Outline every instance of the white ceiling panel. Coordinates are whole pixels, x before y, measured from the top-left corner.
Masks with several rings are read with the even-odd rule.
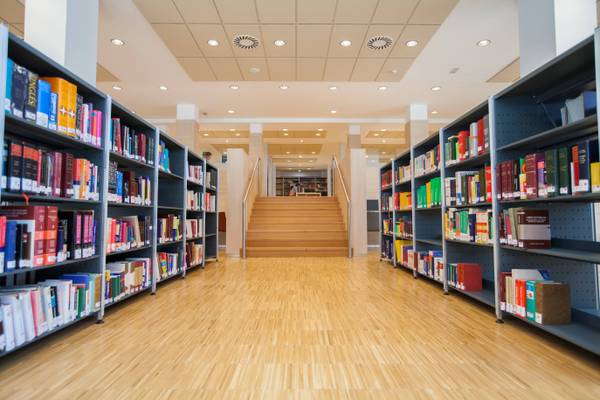
[[[258,12],[259,21],[262,23],[295,23],[295,0],[256,0],[256,5]]]
[[[212,0],[172,0],[176,6],[186,23],[220,23],[219,16]]]
[[[222,19],[223,23],[244,24],[256,24],[258,21],[254,0],[213,0]]]
[[[269,73],[268,66],[266,62],[265,58],[244,58],[242,59],[238,59],[238,63],[242,72],[244,79],[248,81],[269,81]],[[256,72],[251,72],[251,68],[257,68],[260,70]]]
[[[393,82],[400,81],[408,70],[414,61],[414,59],[404,58],[405,59],[400,58],[394,59],[389,57],[384,64],[380,73],[376,81]]]
[[[366,57],[381,58],[387,57],[390,53],[398,39],[404,27],[403,25],[371,25],[368,31],[360,51],[359,57],[362,58]],[[367,44],[369,39],[378,36],[385,36],[392,39],[392,44],[388,49],[374,50],[368,48]]]
[[[331,23],[333,22],[336,5],[336,0],[301,0],[297,2],[297,19],[298,23]]]
[[[324,81],[347,81],[350,79],[355,62],[354,58],[345,59],[341,59],[329,58],[326,65],[324,77]]]
[[[298,58],[297,61],[297,79],[300,81],[321,81],[323,77],[324,70],[326,62],[326,59],[322,58]]]
[[[294,58],[267,58],[270,76],[270,80],[277,81],[292,81],[296,79],[296,64]]]
[[[287,25],[262,25],[262,34],[264,41],[263,46],[264,44],[265,52],[267,57],[295,57],[296,51],[295,29],[294,25],[289,24]],[[281,48],[274,45],[275,40],[284,40],[287,44]]]
[[[328,56],[335,58],[346,58],[357,57],[361,48],[361,46],[364,40],[368,25],[335,25],[332,33],[331,38]],[[343,40],[349,40],[353,43],[348,47],[344,47],[339,44]]]
[[[216,58],[207,60],[213,70],[217,80],[222,81],[237,81],[242,80],[242,76],[240,70],[236,61],[234,58]]]
[[[233,25],[225,25],[225,30],[229,38],[232,43],[234,38],[239,35],[251,35],[259,40],[260,44],[257,48],[248,50],[239,48],[232,44],[233,51],[236,57],[265,57],[264,48],[264,44],[260,29],[258,25],[239,25],[235,24]]]
[[[408,20],[411,14],[420,0],[380,0],[373,18],[372,23],[377,24],[405,24]]]
[[[214,81],[215,77],[212,72],[208,63],[205,58],[180,58],[178,60],[181,65],[188,75],[191,80],[196,81]]]
[[[459,0],[420,0],[420,1],[409,21],[410,24],[442,24],[448,15],[457,4]]]
[[[338,2],[335,17],[335,22],[339,24],[349,23],[353,24],[364,23],[369,23],[374,13],[378,0],[338,0]]]
[[[327,57],[329,42],[329,36],[332,28],[328,25],[299,25],[297,28],[297,51],[298,57],[307,57],[316,58]]]
[[[380,59],[370,58],[359,58],[356,63],[353,70],[351,78],[352,81],[360,81],[364,82],[371,81],[375,81],[385,61],[384,57]]]
[[[187,27],[185,24],[153,24],[154,29],[166,45],[171,51],[175,57],[200,57],[202,55]]]
[[[222,25],[206,24],[187,24],[195,40],[205,56],[206,57],[233,57],[233,51],[228,37],[223,29]],[[219,45],[214,47],[208,45],[208,40],[213,40],[213,39],[218,41]]]
[[[134,2],[142,13],[150,23],[179,23],[183,22],[180,14],[172,1],[168,0],[159,1],[153,0],[134,0]]]
[[[416,58],[440,26],[434,25],[407,25],[395,46],[391,52],[389,57],[409,57]],[[418,45],[414,47],[407,47],[405,43],[412,40],[418,41]]]

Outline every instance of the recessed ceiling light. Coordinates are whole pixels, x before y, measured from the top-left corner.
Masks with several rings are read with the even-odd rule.
[[[288,163],[291,163],[291,160],[287,160]]]
[[[323,132],[325,130],[322,128],[318,128],[319,133],[320,132]]]
[[[219,45],[219,41],[214,39],[209,39],[207,42],[208,45],[212,47],[215,47]]]
[[[302,170],[298,170],[298,172],[302,172]]]
[[[321,134],[319,133],[314,134],[317,136],[321,136]]]
[[[344,40],[340,41],[340,45],[343,47],[347,47],[351,46],[352,42],[351,41],[346,39],[347,40]]]
[[[381,154],[385,155],[387,153],[384,151],[383,150]]]
[[[122,87],[117,85],[113,85],[112,87],[114,90],[121,91],[122,89]]]
[[[237,133],[234,135],[239,137],[240,135],[240,133]]]
[[[434,91],[440,91],[441,89],[441,87],[439,86],[435,86],[431,87],[431,90]]]
[[[337,112],[337,110],[331,110],[330,113],[332,114],[336,114]]]
[[[231,132],[235,132],[235,128],[230,128],[229,131]]]
[[[290,154],[290,151],[286,151],[286,154]]]
[[[298,158],[302,158],[302,155],[299,155]]]
[[[306,168],[309,170],[312,170],[312,168],[310,167]]]
[[[286,41],[279,39],[274,41],[274,45],[278,47],[282,47],[286,45]]]
[[[377,88],[379,89],[377,90],[381,91],[385,91],[389,88],[386,86],[381,86]]]
[[[203,137],[204,135],[206,137],[210,135],[207,133],[203,133]]]
[[[290,87],[284,84],[279,87],[281,90],[286,90]]]
[[[485,39],[477,42],[477,46],[480,47],[485,47],[490,45],[491,44],[491,40],[487,39]]]
[[[304,140],[302,139],[301,138],[300,143],[304,143]]]
[[[314,152],[313,150],[312,154],[316,154],[315,150]]]
[[[384,139],[383,138],[382,143],[386,143],[386,140]]]
[[[285,131],[284,136],[288,136],[290,134],[286,132]]]
[[[365,158],[369,158],[369,156],[367,155],[365,155]]]
[[[433,115],[438,114],[438,111],[437,110],[433,110],[431,113],[431,114],[435,114]]]
[[[229,140],[227,139],[226,138],[225,143],[229,143]]]
[[[111,38],[111,43],[116,46],[122,46],[126,43],[122,40],[117,38],[113,38],[112,40]]]
[[[416,47],[418,45],[418,41],[414,40],[410,40],[405,43],[405,45],[408,47]]]
[[[288,128],[283,128],[282,130],[285,132],[289,131],[288,130]]]
[[[385,132],[388,130],[385,128],[380,129],[381,132]]]
[[[329,90],[334,91],[335,91],[339,88],[336,86],[331,86],[330,85]]]
[[[235,111],[231,109],[227,111],[229,114],[234,114],[235,112]]]
[[[162,85],[158,88],[163,91],[167,91],[168,89],[166,86]]]
[[[381,134],[378,133],[374,133],[374,136],[377,137]]]
[[[258,67],[251,67],[250,69],[249,67],[249,72],[253,74],[256,74],[260,72],[262,70]]]
[[[313,160],[309,160],[310,163],[313,163],[315,161]]]
[[[234,90],[238,90],[240,87],[237,85],[230,85],[230,89]]]

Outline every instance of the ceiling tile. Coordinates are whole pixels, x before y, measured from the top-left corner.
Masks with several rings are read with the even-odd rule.
[[[510,83],[516,81],[520,76],[520,59],[518,58],[516,59],[493,76],[487,80],[487,82],[500,83]]]
[[[0,18],[10,24],[20,24],[24,23],[24,6],[19,1],[15,0],[0,0]]]
[[[137,7],[150,23],[179,23],[183,22],[180,14],[172,1],[168,0],[159,1],[151,0],[133,0]]]
[[[388,58],[384,64],[382,69],[376,81],[387,82],[393,82],[400,81],[408,70],[414,61],[414,59],[406,58]]]
[[[336,4],[336,0],[302,0],[297,2],[297,19],[298,23],[332,23],[334,16]]]
[[[323,77],[324,70],[326,62],[326,59],[322,58],[297,58],[297,80],[302,81],[321,81]]]
[[[458,0],[420,0],[420,1],[409,21],[410,24],[442,24],[446,18],[458,2]]]
[[[225,29],[228,37],[232,44],[233,51],[236,57],[265,57],[264,46],[264,42],[258,25],[243,25],[233,24],[231,25],[225,25]],[[233,43],[233,39],[239,35],[250,35],[258,39],[260,43],[257,48],[247,50],[236,47]]]
[[[435,33],[439,27],[438,25],[407,25],[401,35],[399,39],[390,54],[390,57],[411,57],[416,58],[425,47],[426,45]],[[407,47],[405,43],[411,40],[415,40],[418,41],[418,45],[414,47]]]
[[[97,64],[96,69],[96,81],[99,82],[118,82],[119,80],[118,78],[105,68],[99,64]]]
[[[267,59],[270,75],[270,79],[274,81],[292,81],[296,79],[296,64],[294,58],[269,58]]]
[[[223,23],[244,24],[255,24],[259,22],[256,14],[256,10],[254,0],[213,0],[216,6],[223,22]]]
[[[297,51],[298,57],[326,57],[329,44],[329,37],[332,27],[329,25],[297,25]]]
[[[188,24],[189,29],[205,57],[233,57],[232,46],[222,26],[223,25],[203,24]],[[213,47],[208,45],[208,40],[213,39],[219,41],[219,46]]]
[[[262,34],[264,41],[264,48],[267,57],[295,57],[296,51],[295,29],[294,25],[262,25]],[[285,40],[286,45],[282,47],[278,47],[274,45],[274,40]]]
[[[361,49],[359,57],[364,58],[362,57],[384,58],[388,56],[396,43],[404,27],[403,25],[371,25],[368,31]],[[385,36],[392,39],[392,44],[389,48],[380,50],[373,50],[367,47],[368,40],[376,36]]]
[[[175,57],[201,57],[202,55],[195,42],[191,34],[185,24],[153,24],[152,26]]]
[[[215,78],[206,59],[202,58],[179,58],[178,60],[183,69],[185,70],[189,77],[193,81],[214,81]]]
[[[295,0],[256,0],[256,5],[258,12],[259,21],[262,23],[295,23]]]
[[[361,46],[364,40],[368,25],[335,25],[331,37],[328,57],[341,58],[357,57],[361,48]],[[344,47],[339,44],[343,40],[349,40],[353,43],[348,47]]]
[[[212,58],[207,60],[212,69],[213,70],[217,80],[222,81],[239,81],[243,79],[239,68],[236,60],[232,58]]]
[[[349,59],[339,59],[331,58],[327,60],[327,62],[323,81],[349,81],[355,62],[355,58]]]
[[[185,22],[190,23],[220,23],[220,19],[212,0],[172,0],[178,9]]]
[[[270,80],[269,75],[268,67],[265,58],[241,58],[237,60],[242,72],[244,79],[248,81],[266,81]],[[261,71],[254,73],[250,72],[250,68],[259,68]]]
[[[408,20],[419,0],[380,0],[372,21],[373,24],[405,24]]]
[[[339,24],[348,23],[368,23],[370,22],[376,7],[378,0],[338,0],[338,2],[335,17],[335,22]]]
[[[365,58],[361,58],[357,60],[357,61],[351,76],[351,81],[375,81],[386,59]]]

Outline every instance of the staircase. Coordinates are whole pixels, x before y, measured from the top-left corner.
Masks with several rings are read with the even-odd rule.
[[[333,197],[258,197],[254,203],[249,222],[246,240],[246,247],[247,257],[281,257],[314,256],[318,257],[329,256],[348,256],[347,233],[337,199]]]

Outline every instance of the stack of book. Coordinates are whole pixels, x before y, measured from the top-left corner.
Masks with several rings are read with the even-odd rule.
[[[118,301],[123,298],[136,293],[147,288],[151,285],[151,258],[130,258],[122,261],[106,263],[105,280],[106,282],[105,293],[106,304],[110,304]]]
[[[412,221],[407,218],[400,218],[396,220],[395,227],[395,234],[397,238],[404,239],[413,239],[413,230]]]
[[[414,259],[416,263],[416,268],[417,272],[421,274],[429,277],[437,281],[441,282],[443,274],[443,258],[441,250],[432,250],[425,252],[414,252]]]
[[[137,248],[150,245],[152,227],[151,224],[151,217],[147,216],[125,216],[119,217],[107,218],[106,233],[107,253],[116,253],[134,248]]]
[[[485,154],[489,152],[489,116],[487,115],[476,122],[471,123],[468,130],[461,131],[456,135],[450,136],[444,146],[446,165],[449,166],[465,160]]]
[[[202,192],[198,192],[193,190],[189,190],[187,191],[186,202],[186,208],[187,210],[198,211],[202,211],[203,209],[203,196]]]
[[[122,125],[120,118],[111,118],[110,138],[110,149],[114,152],[131,159],[154,165],[154,150],[155,144],[153,134],[148,135],[141,132],[137,132],[132,128]]]
[[[551,247],[551,233],[549,213],[547,209],[509,208],[500,212],[498,224],[499,236],[500,243],[505,245],[528,249],[546,249]]]
[[[434,172],[439,170],[440,158],[440,146],[436,145],[435,147],[424,154],[417,157],[414,160],[415,177],[419,177],[426,174]]]
[[[396,182],[397,184],[406,182],[410,180],[411,178],[411,169],[410,165],[404,165],[402,166],[398,166],[397,170],[396,171]]]
[[[476,171],[462,171],[456,172],[455,177],[447,177],[444,182],[445,186],[446,206],[460,205],[474,205],[492,201],[492,196],[491,167],[487,165]]]
[[[158,243],[168,243],[178,241],[182,239],[181,217],[173,214],[163,216],[159,216],[157,220],[157,233]]]
[[[392,186],[392,170],[387,170],[381,174],[381,187],[382,189],[386,189]]]
[[[152,179],[148,176],[136,176],[136,173],[132,171],[119,171],[117,162],[109,162],[108,197],[109,202],[141,205],[150,206],[152,203]]]
[[[216,210],[216,195],[208,193],[205,194],[204,202],[202,205],[204,211],[209,212],[215,212]]]
[[[450,263],[448,266],[448,285],[457,289],[464,291],[473,292],[482,290],[482,276],[481,265],[474,263]]]
[[[431,178],[425,185],[418,186],[417,191],[417,208],[422,209],[435,207],[441,205],[441,177]]]
[[[391,238],[387,237],[383,237],[381,243],[381,257],[382,259],[393,260],[393,252],[394,240]]]
[[[103,112],[95,110],[92,103],[84,103],[84,98],[77,93],[77,86],[61,78],[49,77],[41,77],[37,74],[17,64],[9,58],[7,64],[5,106],[6,113],[32,122],[39,126],[60,132],[89,144],[100,146],[103,128]]]
[[[394,209],[398,211],[400,210],[401,211],[408,210],[412,209],[412,192],[396,192],[393,197],[394,199]]]
[[[179,254],[175,253],[157,252],[157,262],[160,279],[165,279],[178,273],[182,271],[179,266]]]
[[[484,244],[491,244],[493,241],[493,214],[491,209],[481,209],[475,208],[461,209],[449,208],[446,212],[444,218],[444,229],[446,238],[452,240]]]
[[[396,258],[397,262],[407,267],[412,268],[412,266],[409,266],[408,254],[413,250],[412,242],[404,240],[395,240]]]
[[[166,146],[165,142],[161,140],[160,142],[159,140],[158,151],[158,156],[159,168],[164,171],[169,172],[171,172],[170,167],[170,155],[169,150]]]
[[[216,189],[217,185],[217,174],[210,171],[206,171],[205,178],[205,186],[212,189]]]
[[[189,267],[193,267],[198,265],[202,263],[203,253],[203,245],[194,243],[186,243],[186,265]]]
[[[383,219],[382,222],[383,234],[386,235],[392,235],[392,228],[393,224],[392,219]]]
[[[198,184],[203,184],[204,179],[203,174],[203,166],[201,165],[188,165],[188,180]]]
[[[202,218],[186,218],[186,239],[192,239],[201,238],[203,235],[203,222]]]

